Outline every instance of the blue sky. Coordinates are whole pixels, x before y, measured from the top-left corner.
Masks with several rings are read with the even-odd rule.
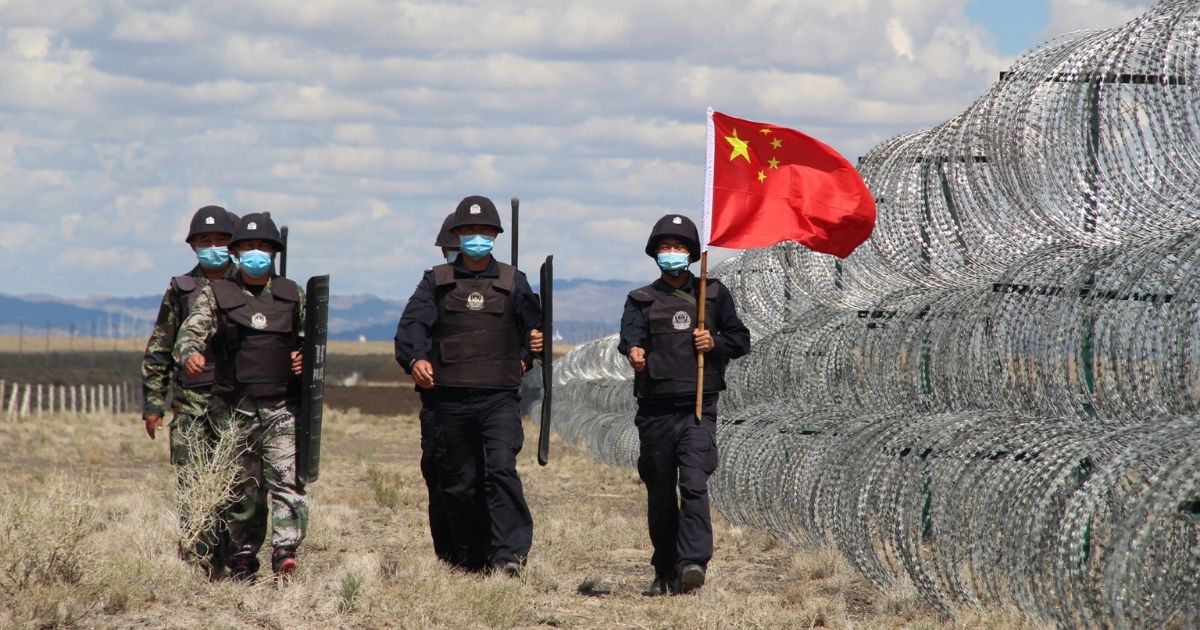
[[[1019,53],[1039,41],[1076,29],[1115,27],[1147,9],[1143,0],[793,0],[787,2],[711,0],[701,12],[688,0],[612,0],[603,4],[569,1],[210,0],[205,3],[131,0],[8,0],[0,4],[0,238],[1,294],[144,295],[157,293],[195,261],[182,241],[191,212],[214,202],[238,212],[269,211],[292,228],[290,271],[298,277],[330,272],[335,293],[406,297],[437,253],[431,244],[439,221],[464,195],[486,194],[503,206],[512,195],[522,197],[522,261],[554,253],[560,277],[636,279],[654,275],[653,261],[640,254],[650,224],[668,211],[698,216],[702,198],[704,112],[708,105],[733,115],[802,129],[854,158],[892,135],[936,125],[967,108]],[[498,252],[507,258],[508,240],[500,238]]]
[[[1049,0],[972,0],[964,7],[964,13],[968,19],[984,26],[995,38],[998,52],[1004,55],[1016,55],[1038,44],[1042,39],[1042,33],[1049,24],[1051,13]]]

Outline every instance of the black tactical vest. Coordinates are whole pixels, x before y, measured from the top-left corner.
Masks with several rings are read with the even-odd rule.
[[[177,301],[177,306],[181,315],[181,321],[186,318],[191,311],[202,290],[208,283],[207,279],[189,275],[183,275],[172,278],[170,286]],[[203,353],[206,363],[204,371],[195,376],[191,376],[182,368],[176,370],[177,380],[183,388],[206,390],[210,388],[214,381],[214,368],[215,364],[213,352],[207,346]]]
[[[434,379],[438,386],[496,388],[518,388],[522,377],[520,332],[515,321],[512,294],[516,268],[496,261],[499,267],[499,278],[455,278],[453,266],[446,264],[433,267],[436,290],[438,315],[433,332],[432,362],[434,369]]]
[[[211,283],[218,307],[218,326],[212,344],[218,357],[213,394],[247,396],[253,398],[283,397],[287,395],[289,383],[293,378],[291,352],[296,349],[299,330],[299,288],[294,282],[282,277],[271,278],[270,296],[248,296],[236,282],[224,278]]]
[[[630,292],[630,298],[637,303],[647,322],[648,333],[644,348],[646,352],[646,369],[635,375],[635,394],[640,398],[656,398],[694,395],[696,390],[697,363],[693,332],[696,327],[698,314],[694,296],[690,301],[676,293],[665,293],[651,285]],[[726,361],[718,358],[711,351],[705,358],[704,393],[718,392],[725,389],[724,374]],[[710,282],[706,298],[708,313],[713,313],[716,287]]]

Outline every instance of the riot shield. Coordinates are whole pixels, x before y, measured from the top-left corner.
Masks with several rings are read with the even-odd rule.
[[[323,412],[324,381],[328,324],[329,286],[329,275],[311,277],[307,284],[305,302],[305,316],[300,408],[296,423],[297,469],[298,480],[303,485],[317,480],[319,475],[320,441]]]
[[[545,466],[548,462],[551,419],[552,410],[553,362],[553,255],[546,258],[540,269],[540,285],[542,308],[542,330],[544,341],[541,358],[542,364],[542,396],[540,426],[537,455],[538,464]]]

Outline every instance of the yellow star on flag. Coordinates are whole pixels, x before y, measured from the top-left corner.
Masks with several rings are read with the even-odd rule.
[[[782,144],[781,140],[777,138],[776,138],[772,140],[771,145],[773,148],[777,149],[781,148]]]
[[[772,132],[769,128],[762,128],[761,130],[760,128],[760,133],[764,135],[768,135]]]
[[[758,180],[761,184],[764,180],[765,182],[766,177],[765,173],[761,170],[760,170],[757,175]]]
[[[768,161],[769,166],[773,169],[778,169],[779,160],[773,158]]]
[[[726,136],[725,138],[733,148],[729,158],[730,162],[740,156],[745,158],[748,163],[751,161],[748,152],[748,143],[738,137],[737,131],[735,128],[732,136]]]

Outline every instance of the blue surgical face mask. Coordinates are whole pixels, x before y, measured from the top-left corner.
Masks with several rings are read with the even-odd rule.
[[[253,278],[259,278],[265,275],[272,267],[272,254],[259,250],[249,250],[241,253],[239,257],[240,261],[240,268]]]
[[[196,254],[198,261],[202,268],[209,270],[214,270],[222,268],[229,262],[230,258],[227,246],[219,246],[196,249]]]
[[[665,272],[673,276],[677,276],[690,265],[690,254],[677,252],[663,252],[657,254],[656,259],[659,267]]]
[[[462,252],[472,259],[482,259],[492,252],[494,241],[494,237],[478,234],[468,235],[460,236],[461,248]]]
[[[445,257],[448,264],[453,264],[459,259],[460,252],[456,250],[455,251],[451,251],[447,253]]]

